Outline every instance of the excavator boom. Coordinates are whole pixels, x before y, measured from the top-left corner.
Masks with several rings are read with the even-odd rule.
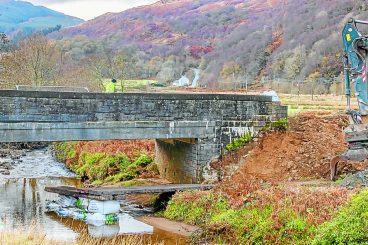
[[[366,61],[368,54],[368,35],[362,35],[358,29],[358,25],[368,25],[368,21],[350,19],[343,28],[342,35],[344,50],[343,60],[344,64],[345,92],[347,99],[347,113],[349,116],[350,125],[345,130],[345,134],[348,145],[348,149],[340,156],[334,157],[331,161],[330,165],[331,175],[331,179],[334,180],[337,174],[338,164],[340,161],[347,160],[360,161],[368,159],[368,124],[363,123],[364,119],[368,116],[368,95],[367,70]],[[352,84],[354,84],[354,88],[358,103],[359,110],[357,111],[352,110],[350,105],[351,89]]]

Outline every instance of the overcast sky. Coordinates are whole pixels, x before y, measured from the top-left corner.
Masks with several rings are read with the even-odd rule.
[[[98,16],[107,12],[120,12],[126,9],[138,6],[154,3],[159,0],[24,0],[32,3],[36,5],[42,5],[47,7],[51,9],[59,11],[69,15],[75,16],[87,20],[92,19]]]

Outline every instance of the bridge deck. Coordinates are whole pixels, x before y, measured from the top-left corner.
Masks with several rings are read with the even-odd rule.
[[[193,190],[209,190],[215,187],[212,185],[187,184],[178,184],[174,185],[168,185],[148,186],[126,187],[112,187],[90,188],[77,188],[68,186],[48,187],[45,188],[45,191],[55,193],[62,195],[77,197],[92,199],[97,200],[121,200],[125,199],[125,194],[132,194],[155,193],[164,193],[180,191]]]

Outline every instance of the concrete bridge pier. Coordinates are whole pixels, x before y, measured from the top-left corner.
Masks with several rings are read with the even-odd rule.
[[[190,139],[184,140],[180,139],[164,140],[156,139],[156,158],[155,160],[158,165],[161,176],[175,183],[199,183],[205,180],[213,179],[217,179],[217,174],[208,171],[208,164],[218,157],[220,154],[221,149],[219,144],[215,142],[211,142],[207,139]]]

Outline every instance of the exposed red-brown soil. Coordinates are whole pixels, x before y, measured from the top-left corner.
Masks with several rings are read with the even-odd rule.
[[[233,206],[240,206],[256,196],[258,203],[273,203],[277,205],[278,196],[288,196],[293,203],[293,207],[306,211],[307,207],[316,209],[321,204],[328,203],[328,200],[335,200],[329,206],[337,206],[345,202],[350,194],[345,188],[339,188],[331,187],[331,183],[324,181],[329,178],[329,163],[331,158],[342,153],[347,147],[344,138],[343,128],[348,124],[347,117],[341,114],[321,113],[304,113],[290,119],[290,128],[284,132],[277,131],[265,133],[235,153],[231,153],[215,164],[215,167],[225,168],[237,162],[240,166],[237,172],[224,180],[216,190],[228,196]],[[352,162],[342,163],[340,169],[351,171],[364,169],[368,166],[367,161],[363,162]],[[300,183],[304,180],[316,180],[311,189]],[[328,219],[327,210],[323,211],[319,209],[321,221]],[[297,182],[288,182],[292,180],[297,180]]]
[[[275,181],[326,178],[329,176],[329,163],[332,157],[339,155],[346,150],[347,146],[344,139],[343,127],[347,125],[348,121],[346,116],[341,114],[319,113],[304,113],[290,119],[290,129],[284,132],[270,132],[263,135],[237,153],[233,153],[225,157],[218,165],[230,165],[238,160],[241,166],[239,170],[232,178],[234,180],[238,179],[240,175],[250,176],[267,181]],[[343,163],[341,168],[360,169],[366,165],[366,163]]]
[[[342,130],[343,126],[346,125],[346,117],[339,115],[334,116],[322,114],[308,113],[290,119],[290,129],[286,132],[273,132],[262,138],[245,163],[241,171],[266,180],[280,180],[294,178],[326,177],[329,173],[329,163],[331,158],[342,153],[346,148],[344,137]]]

